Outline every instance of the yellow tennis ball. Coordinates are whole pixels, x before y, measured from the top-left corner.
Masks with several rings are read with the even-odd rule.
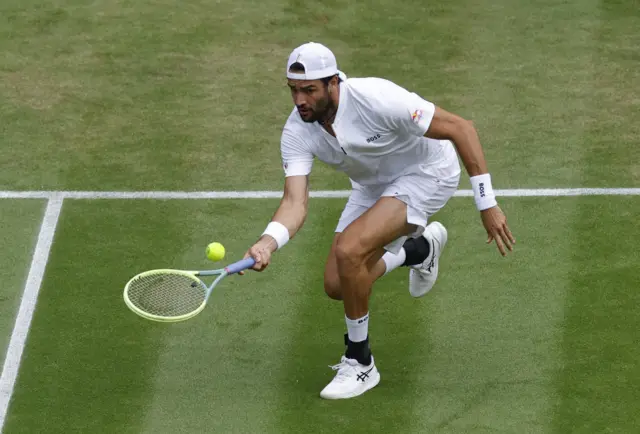
[[[225,255],[225,249],[223,245],[217,242],[213,242],[208,245],[206,249],[206,254],[207,258],[214,262],[219,261],[223,259]]]

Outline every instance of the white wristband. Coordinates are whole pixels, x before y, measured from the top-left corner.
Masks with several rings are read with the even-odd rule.
[[[497,204],[491,182],[491,175],[488,173],[470,177],[470,179],[474,195],[475,202],[478,209],[480,211],[496,206]]]
[[[289,240],[289,232],[287,228],[282,224],[275,221],[271,221],[267,226],[265,230],[262,235],[268,235],[274,238],[276,241],[278,248],[279,249],[285,245]]]

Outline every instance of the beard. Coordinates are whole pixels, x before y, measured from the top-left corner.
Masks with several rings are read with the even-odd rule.
[[[298,111],[302,120],[306,123],[310,123],[326,121],[327,117],[334,115],[336,111],[335,105],[327,93],[326,97],[321,100],[317,100],[315,107],[306,107],[304,110],[298,107]]]

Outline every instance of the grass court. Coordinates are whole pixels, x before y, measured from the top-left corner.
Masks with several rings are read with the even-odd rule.
[[[58,192],[210,192],[281,191],[283,180],[279,151],[280,132],[292,106],[283,71],[289,51],[305,41],[323,42],[334,51],[346,75],[385,77],[476,123],[496,189],[640,188],[640,165],[636,150],[640,133],[640,8],[632,0],[465,0],[401,3],[385,0],[351,2],[155,0],[6,0],[0,3],[0,251],[0,354],[10,359],[9,345],[34,256],[44,272],[14,385],[5,363],[0,388],[3,433],[282,433],[286,432],[511,433],[632,433],[640,426],[640,350],[636,342],[640,325],[638,195],[514,196],[498,198],[517,241],[515,252],[505,259],[488,245],[471,197],[455,197],[435,218],[448,226],[449,238],[434,291],[417,301],[408,294],[408,270],[399,268],[375,284],[371,306],[371,343],[382,378],[380,385],[358,399],[328,403],[317,395],[334,374],[326,365],[338,363],[345,329],[342,306],[324,296],[322,270],[345,197],[311,199],[309,217],[301,232],[281,251],[267,271],[229,279],[213,294],[211,305],[194,320],[172,325],[146,322],[125,309],[121,288],[132,275],[149,268],[209,268],[203,249],[212,240],[224,242],[230,262],[240,257],[265,227],[279,201],[272,198],[244,199],[62,198]],[[348,189],[349,181],[316,161],[310,182],[313,191]],[[51,250],[37,247],[48,215]],[[470,188],[466,174],[459,188]]]

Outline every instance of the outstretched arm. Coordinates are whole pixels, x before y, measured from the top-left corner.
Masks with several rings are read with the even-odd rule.
[[[245,258],[250,256],[254,258],[256,263],[252,268],[258,271],[264,270],[270,263],[271,254],[279,248],[286,244],[290,238],[293,238],[303,225],[306,218],[308,206],[308,176],[302,175],[300,176],[290,176],[285,178],[284,192],[280,204],[267,228],[255,244],[245,253]]]
[[[436,106],[434,115],[425,136],[429,138],[444,140],[450,140],[455,146],[470,177],[477,206],[481,213],[481,218],[488,235],[487,244],[495,240],[500,253],[505,257],[507,249],[512,251],[515,240],[507,224],[506,219],[502,211],[497,205],[491,184],[491,180],[481,144],[476,130],[473,123]]]

